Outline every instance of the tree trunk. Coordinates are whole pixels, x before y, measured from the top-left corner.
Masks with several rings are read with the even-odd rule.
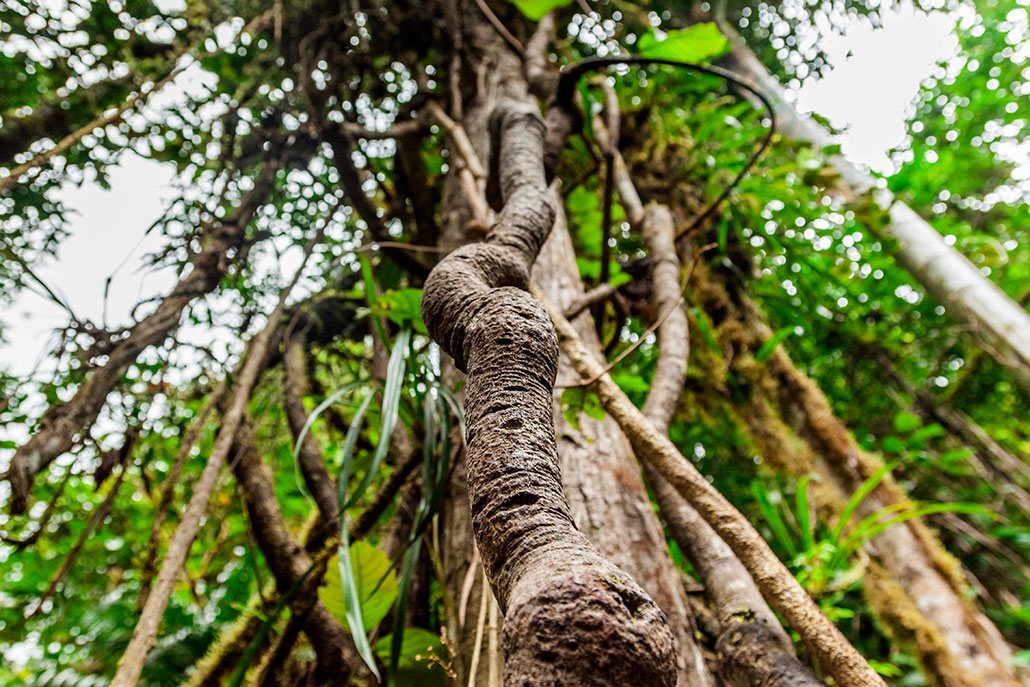
[[[563,416],[559,388],[554,395],[554,417],[563,482],[577,525],[610,561],[629,572],[655,600],[667,615],[677,641],[679,685],[695,687],[714,685],[715,681],[694,639],[696,627],[688,606],[681,573],[674,568],[661,526],[645,489],[636,459],[628,442],[615,421],[609,415],[600,421],[581,415],[578,429],[570,425]],[[533,268],[533,278],[556,307],[563,310],[583,296],[584,292],[563,212],[559,212],[551,234]],[[572,321],[593,354],[600,357],[602,348],[588,310]],[[558,385],[579,383],[580,377],[563,353],[559,362]]]
[[[673,641],[658,608],[627,574],[602,557],[577,528],[560,480],[555,439],[553,385],[558,363],[557,344],[549,317],[523,289],[528,288],[529,270],[549,233],[555,215],[552,198],[543,184],[543,127],[527,99],[522,67],[480,15],[466,14],[464,39],[474,48],[481,63],[469,66],[492,84],[466,109],[470,137],[484,160],[488,140],[505,206],[485,242],[459,248],[433,269],[423,292],[423,315],[430,333],[467,373],[466,400],[468,450],[465,465],[474,529],[483,567],[504,617],[505,684],[562,685],[674,684],[677,677]],[[468,560],[468,549],[452,557],[460,563],[449,570],[449,588],[461,596],[458,580],[462,559]],[[463,636],[476,626],[483,647],[481,624],[471,618],[479,613],[468,603]],[[464,213],[444,207],[445,235]],[[460,518],[451,507],[450,533],[460,536]],[[631,480],[644,492],[633,463],[622,479]],[[658,527],[655,538],[660,552],[666,549]],[[637,534],[624,531],[626,547]],[[488,115],[493,136],[486,137]]]
[[[874,177],[849,162],[842,155],[831,155],[828,161],[857,195],[867,194],[891,217],[881,230],[883,237],[897,241],[895,255],[898,261],[927,291],[934,300],[952,312],[954,317],[972,323],[978,344],[1004,365],[1010,367],[1016,380],[1025,392],[1030,393],[1030,314],[989,279],[983,276],[972,262],[945,241],[933,227],[902,201],[897,199],[886,189],[878,188]],[[779,131],[786,136],[811,143],[817,152],[833,143],[828,133],[810,118],[798,112],[784,96],[783,89],[734,30],[724,22],[721,27],[735,44],[733,51],[723,59],[725,66],[741,76],[755,82],[773,104]]]
[[[847,499],[882,465],[879,460],[861,450],[850,432],[832,412],[829,403],[813,381],[796,368],[781,346],[776,349],[765,365],[754,364],[753,355],[773,334],[762,320],[756,306],[742,295],[737,303],[718,275],[698,266],[698,301],[722,332],[722,343],[732,351],[733,367],[739,379],[750,381],[752,394],[748,403],[733,404],[768,463],[800,476],[815,471],[822,477],[813,492],[823,514],[830,518],[838,517]],[[882,567],[883,574],[866,576],[865,583],[869,601],[897,640],[914,644],[929,680],[940,687],[1014,687],[1018,684],[1011,668],[1011,651],[994,625],[966,599],[966,589],[959,567],[920,520],[916,519],[893,525],[866,545]],[[858,520],[907,499],[901,489],[887,477],[862,502],[855,515]]]

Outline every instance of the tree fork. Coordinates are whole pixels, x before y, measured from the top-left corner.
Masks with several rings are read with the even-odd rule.
[[[149,346],[160,344],[178,324],[187,305],[197,297],[213,291],[232,265],[227,253],[241,244],[251,219],[265,202],[275,183],[276,172],[282,167],[278,159],[265,164],[255,181],[253,187],[244,197],[233,213],[207,236],[203,248],[192,257],[188,271],[152,313],[135,324],[107,353],[107,361],[92,371],[69,401],[52,405],[39,421],[39,430],[17,450],[4,477],[11,482],[11,512],[19,515],[27,509],[33,478],[56,458],[72,447],[76,436],[91,426],[104,406],[108,395],[140,353]]]

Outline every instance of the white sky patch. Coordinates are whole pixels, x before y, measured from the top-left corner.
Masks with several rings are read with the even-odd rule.
[[[106,307],[108,326],[131,325],[130,310],[140,300],[169,290],[174,282],[173,270],[154,272],[140,269],[143,256],[160,248],[164,240],[159,230],[145,236],[145,231],[161,214],[172,197],[174,167],[143,159],[131,153],[125,155],[117,165],[108,170],[112,191],[105,191],[93,182],[63,188],[58,197],[74,212],[69,218],[70,236],[62,242],[56,255],[35,269],[36,274],[65,301],[79,318],[102,324],[104,317],[104,290],[106,278],[111,277]],[[6,342],[0,350],[4,368],[12,374],[25,375],[32,371],[41,356],[45,356],[55,330],[68,324],[69,316],[60,306],[36,292],[24,290],[4,315]]]
[[[832,67],[823,77],[807,80],[796,93],[796,104],[802,112],[814,112],[828,118],[835,128],[847,130],[840,137],[843,155],[853,162],[866,165],[875,171],[889,173],[894,170],[886,152],[903,141],[906,134],[906,118],[911,112],[911,105],[919,90],[921,81],[931,74],[936,63],[954,56],[959,46],[953,31],[957,16],[939,12],[927,14],[908,7],[896,12],[884,12],[882,29],[859,23],[845,29],[822,27],[821,43]]]

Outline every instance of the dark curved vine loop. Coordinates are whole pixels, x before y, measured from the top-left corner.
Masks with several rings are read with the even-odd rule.
[[[555,102],[558,107],[567,111],[571,108],[576,85],[581,77],[588,72],[595,71],[614,65],[665,65],[713,76],[753,95],[764,107],[770,122],[767,132],[748,160],[744,167],[716,198],[678,232],[675,238],[677,242],[690,233],[713,213],[745,176],[750,172],[769,146],[776,129],[776,117],[771,101],[761,92],[757,86],[725,69],[714,65],[707,66],[675,60],[629,56],[589,57],[563,69],[557,87]]]

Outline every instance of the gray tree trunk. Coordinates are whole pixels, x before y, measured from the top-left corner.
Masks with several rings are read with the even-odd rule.
[[[889,214],[890,220],[881,231],[883,237],[898,242],[895,255],[898,261],[926,290],[933,299],[948,310],[952,316],[971,325],[978,344],[1002,364],[1010,368],[1016,381],[1025,392],[1030,393],[1030,314],[977,269],[972,262],[952,246],[924,219],[885,188],[879,188],[874,177],[839,155],[830,155],[827,160],[857,195],[869,194],[879,207]],[[733,29],[723,22],[721,28],[735,45],[733,51],[723,59],[724,66],[755,83],[772,102],[779,131],[785,136],[810,143],[818,151],[834,143],[828,132],[808,116],[798,112],[786,98],[782,87]]]

